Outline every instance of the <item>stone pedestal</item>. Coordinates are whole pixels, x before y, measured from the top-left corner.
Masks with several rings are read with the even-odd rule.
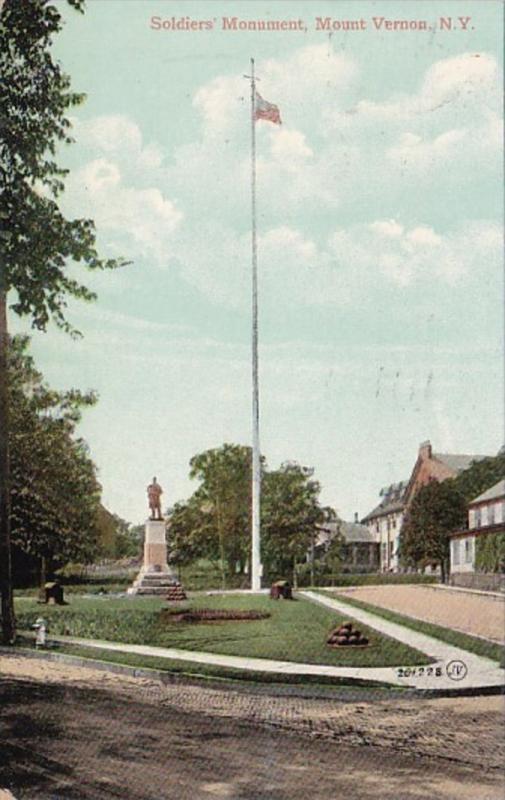
[[[144,563],[132,586],[128,590],[128,594],[149,595],[159,595],[166,596],[170,588],[179,585],[175,574],[167,562],[167,551],[165,521],[148,519],[145,524],[144,557]]]

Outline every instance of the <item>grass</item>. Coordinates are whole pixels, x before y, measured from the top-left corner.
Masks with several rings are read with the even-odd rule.
[[[352,598],[339,596],[338,600],[377,615],[387,620],[404,626],[473,653],[499,662],[501,666],[505,666],[505,648],[501,645],[448,628],[403,615],[391,610]],[[328,596],[335,597],[333,592],[324,592]]]
[[[119,642],[150,645],[223,654],[340,666],[357,666],[370,667],[419,665],[429,663],[430,659],[421,653],[360,624],[359,628],[372,644],[369,648],[357,649],[349,648],[333,649],[326,646],[326,639],[331,629],[344,620],[339,614],[303,599],[292,601],[273,601],[265,595],[216,595],[193,597],[183,608],[211,608],[267,611],[272,615],[267,619],[243,622],[231,621],[219,623],[178,623],[162,622],[160,611],[168,606],[164,601],[154,598],[125,597],[116,599],[71,597],[68,607],[40,606],[30,598],[19,598],[16,604],[19,630],[29,629],[41,614],[48,622],[49,634],[101,639]]]

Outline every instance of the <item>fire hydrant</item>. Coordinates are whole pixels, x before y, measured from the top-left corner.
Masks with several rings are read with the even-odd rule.
[[[40,647],[45,647],[46,643],[46,634],[47,626],[46,622],[43,618],[39,617],[34,624],[33,627],[36,631],[36,638],[35,643],[37,648]]]

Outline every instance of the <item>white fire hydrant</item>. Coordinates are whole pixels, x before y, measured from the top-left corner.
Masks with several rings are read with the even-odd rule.
[[[39,617],[34,624],[33,627],[36,631],[36,639],[35,641],[36,647],[45,647],[46,643],[46,634],[47,626],[46,622],[43,618]]]

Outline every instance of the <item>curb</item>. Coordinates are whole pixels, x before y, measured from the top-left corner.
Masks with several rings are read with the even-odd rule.
[[[223,666],[222,670],[231,674],[216,675],[190,671],[171,669],[169,664],[164,670],[148,667],[136,667],[121,663],[65,653],[19,647],[12,649],[0,646],[0,654],[14,655],[18,654],[24,657],[49,661],[58,661],[71,665],[92,668],[107,672],[141,678],[150,678],[165,683],[186,683],[192,680],[210,682],[226,683],[236,685],[256,684],[270,686],[282,685],[295,688],[303,686],[309,688],[315,684],[333,689],[360,689],[408,693],[412,691],[411,687],[403,687],[368,678],[344,677],[301,673],[262,672],[251,669]],[[48,647],[65,643],[62,639],[54,640],[47,638]],[[188,661],[187,664],[198,664],[199,662]]]
[[[427,587],[432,589],[453,592],[458,592],[464,594],[472,594],[491,599],[495,599],[505,601],[505,592],[501,592],[481,590],[471,588],[448,585],[440,584],[427,584]]]
[[[194,681],[198,686],[204,681],[208,683],[216,682],[225,688],[225,683],[230,688],[235,690],[239,687],[245,690],[251,682],[258,683],[257,679],[249,680],[245,677],[229,677],[212,676],[196,673],[173,672],[146,667],[134,667],[129,665],[62,653],[37,651],[26,648],[18,648],[12,649],[0,646],[0,654],[19,655],[36,660],[53,661],[73,666],[90,668],[105,672],[137,678],[156,680],[163,684],[190,683]],[[400,687],[401,695],[420,699],[487,696],[505,694],[505,685],[494,686],[423,690],[412,687]],[[361,690],[366,692],[365,699],[373,691],[399,696],[399,687],[392,685],[360,682],[356,679],[349,678],[344,682],[334,682],[326,683],[327,687],[336,691],[350,689],[354,692]],[[299,684],[291,684],[287,681],[265,680],[260,683],[271,688],[273,694],[283,694],[284,692],[275,691],[277,683],[288,686],[291,694],[302,688],[317,693],[317,689],[311,689],[310,682]],[[321,695],[321,699],[327,699],[327,695]],[[355,695],[352,700],[357,700]],[[0,670],[0,680],[2,675]]]

